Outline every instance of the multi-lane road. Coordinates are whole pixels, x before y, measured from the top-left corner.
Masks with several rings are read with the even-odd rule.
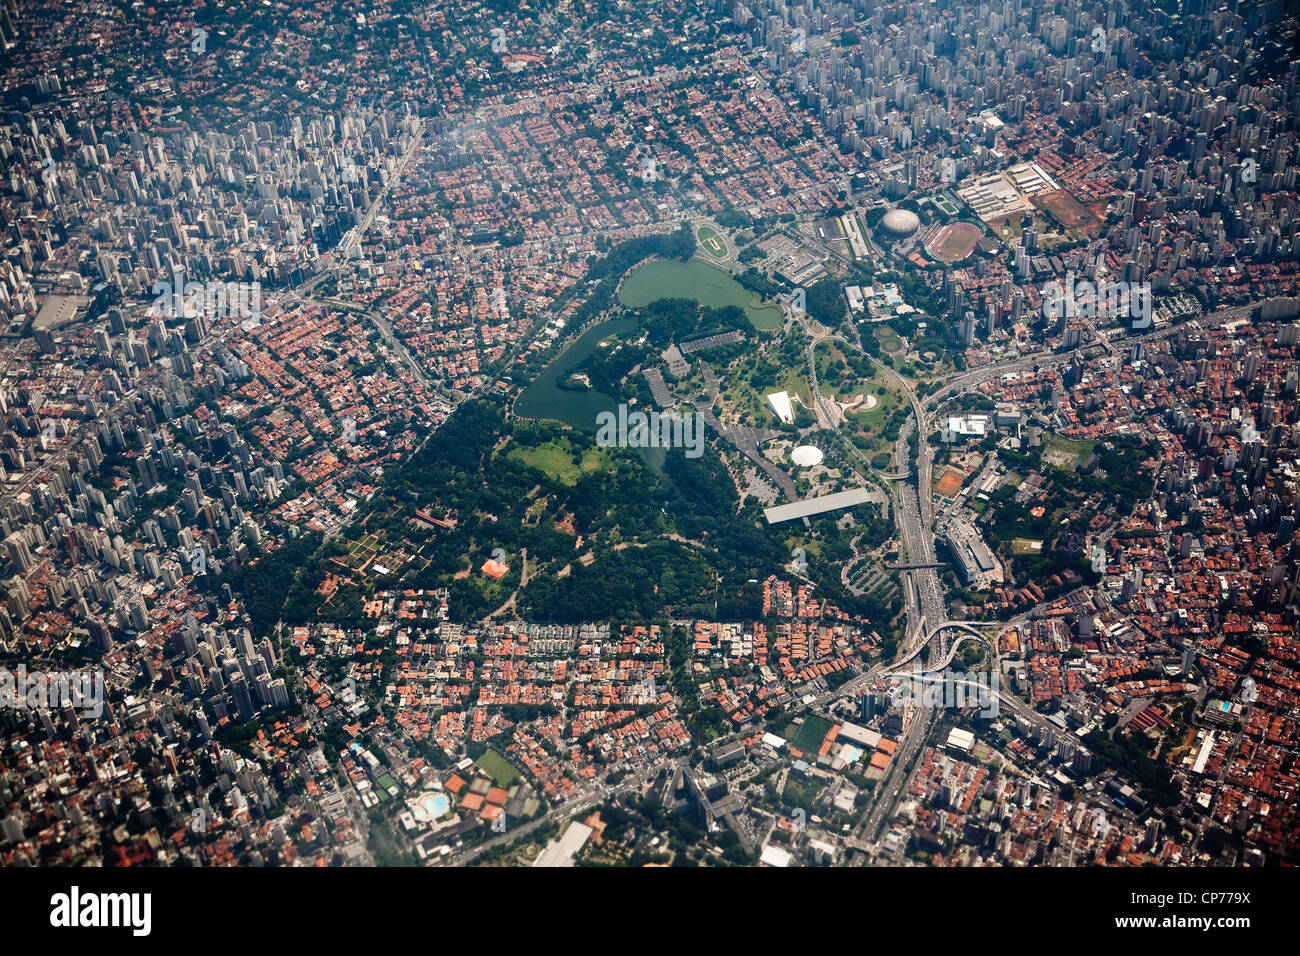
[[[423,121],[416,116],[414,130],[411,135],[411,139],[396,168],[386,184],[372,201],[360,222],[345,234],[339,245],[339,258],[345,261],[367,232],[390,192],[401,179],[408,165],[417,152],[423,140],[424,130]]]
[[[912,429],[916,432],[917,449],[915,463],[895,485],[895,520],[908,563],[921,564],[934,562],[933,510],[930,481],[929,414],[950,396],[1001,377],[1034,368],[1054,367],[1069,362],[1074,356],[1102,346],[1114,358],[1118,353],[1113,344],[1096,335],[1097,341],[1067,353],[1029,353],[953,376],[920,401],[907,381],[892,368],[873,359],[877,367],[906,395],[913,415],[901,430],[894,452],[901,473],[912,458],[910,443]],[[939,642],[929,671],[949,666],[961,642],[974,636],[987,644],[993,666],[997,668],[996,647],[969,623],[947,621],[945,591],[935,568],[921,567],[902,572],[912,583],[907,592],[909,639],[899,660],[890,666],[880,665],[811,702],[811,707],[824,707],[908,666],[932,640]],[[852,845],[875,848],[886,814],[907,787],[915,768],[913,761],[926,736],[933,712],[922,700],[915,708],[887,774],[874,794],[874,803]],[[808,347],[811,389],[819,423],[832,428],[835,423],[824,407],[817,385],[814,350],[817,343],[831,338],[860,349],[842,336],[829,333],[815,336]],[[1042,729],[1056,729],[1047,719],[1012,694],[999,690],[997,697],[1013,714]],[[1210,328],[1247,318],[1255,306],[1227,309],[1198,318],[1201,328]],[[1188,325],[1171,326],[1126,338],[1128,344],[1153,342],[1172,336]],[[968,633],[946,647],[940,632],[954,628]],[[799,316],[806,331],[809,325]]]

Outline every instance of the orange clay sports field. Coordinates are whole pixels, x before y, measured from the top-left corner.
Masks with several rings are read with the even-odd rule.
[[[926,250],[933,258],[945,262],[957,262],[969,256],[982,235],[982,230],[974,224],[965,222],[955,222],[943,227],[927,243]]]
[[[952,497],[961,489],[967,476],[963,471],[949,467],[934,485],[935,493],[945,497]]]

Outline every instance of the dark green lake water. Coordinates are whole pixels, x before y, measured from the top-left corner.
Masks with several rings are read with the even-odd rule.
[[[560,388],[558,383],[595,351],[600,341],[609,335],[622,333],[637,327],[637,323],[628,316],[599,323],[587,330],[555,358],[521,394],[515,404],[515,412],[523,417],[556,419],[579,429],[595,432],[597,414],[604,410],[617,411],[617,402],[610,395],[594,390],[577,391]]]
[[[667,259],[645,263],[630,271],[619,290],[618,300],[627,307],[640,308],[660,298],[689,298],[709,307],[737,306],[745,312],[755,329],[769,331],[780,327],[783,316],[780,306],[773,302],[765,301],[739,284],[728,272],[697,259],[686,261]]]
[[[585,436],[573,436],[576,443],[594,445],[598,414],[603,411],[617,412],[618,404],[613,397],[596,390],[577,391],[560,388],[558,384],[578,365],[591,355],[605,337],[638,328],[637,322],[628,316],[599,323],[586,331],[557,356],[519,397],[515,404],[515,413],[523,417],[555,419],[583,432]],[[649,465],[656,471],[662,471],[666,450],[662,448],[643,448],[638,450]]]
[[[629,272],[619,292],[619,299],[626,307],[639,308],[656,299],[671,297],[691,298],[709,307],[735,305],[742,308],[757,329],[779,328],[782,313],[778,305],[763,302],[741,286],[726,272],[700,261],[661,260],[643,264]],[[559,387],[559,383],[596,351],[603,338],[638,328],[634,318],[623,317],[599,323],[584,332],[549,364],[517,399],[513,410],[523,418],[557,420],[589,434],[593,443],[597,416],[602,411],[617,412],[617,403],[613,397],[595,390],[570,390]],[[660,448],[640,450],[656,470],[662,467],[665,450]]]

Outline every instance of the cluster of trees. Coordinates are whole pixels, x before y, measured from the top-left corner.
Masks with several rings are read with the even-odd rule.
[[[743,287],[764,297],[776,299],[784,292],[784,286],[766,277],[756,267],[752,267],[735,276],[736,281],[740,283]]]
[[[259,638],[272,632],[277,621],[283,618],[287,623],[305,624],[315,607],[315,602],[305,596],[319,586],[325,575],[318,562],[308,560],[317,552],[322,540],[320,534],[306,533],[290,539],[273,551],[262,554],[257,561],[238,566],[227,564],[228,570],[220,575],[202,575],[197,579],[201,587],[213,593],[220,593],[222,585],[229,584],[234,593],[241,595],[251,621],[253,634]]]
[[[1057,489],[1049,487],[1048,497],[1044,503],[1044,513],[1036,517],[1013,501],[1016,489],[1005,485],[991,494],[986,527],[990,540],[1008,553],[1012,572],[1018,581],[1034,580],[1045,589],[1050,588],[1046,580],[1054,575],[1072,571],[1079,573],[1087,569],[1087,562],[1056,547],[1055,542],[1061,532],[1069,529],[1068,525],[1061,525],[1057,516],[1069,503]],[[1030,554],[1011,554],[1010,543],[1017,538],[1043,541],[1041,551]]]
[[[518,613],[533,620],[568,623],[599,619],[648,620],[664,614],[722,620],[755,619],[761,615],[761,582],[788,562],[788,546],[763,526],[757,505],[739,508],[734,483],[715,454],[689,459],[682,449],[669,449],[657,469],[637,450],[609,449],[599,469],[580,474],[571,485],[501,450],[512,436],[512,446],[534,446],[579,435],[559,422],[508,421],[498,401],[483,399],[464,403],[430,440],[403,465],[387,470],[362,525],[389,541],[410,541],[420,553],[401,579],[404,587],[447,587],[455,620],[478,620],[495,609],[518,584],[523,549],[536,576],[518,593]],[[286,621],[306,621],[320,605],[316,592],[330,558],[345,553],[337,543],[317,552],[320,540],[306,537],[259,563],[256,575],[243,568],[232,571],[231,584],[244,592],[260,629],[271,627],[283,611]],[[745,327],[743,312],[735,307],[714,310],[685,299],[663,299],[640,311],[648,346],[627,344],[584,367],[597,388],[614,393],[632,367],[669,343]],[[696,243],[688,226],[672,234],[616,244],[590,271],[597,288],[583,308],[594,310],[611,302],[618,277],[648,255],[690,256]],[[889,609],[871,606],[842,589],[836,563],[849,557],[848,537],[829,519],[817,525],[825,559],[816,577],[823,594],[841,606],[887,620]],[[362,591],[345,584],[331,602],[330,617],[361,624]],[[498,548],[505,550],[510,571],[500,581],[456,573],[476,568]],[[843,305],[836,282],[810,294],[809,305]],[[726,719],[706,708],[694,716],[701,732],[720,731]],[[775,348],[781,362],[802,362],[802,347],[793,337]],[[594,560],[586,566],[576,560],[574,533],[594,551]],[[416,508],[453,524],[448,529],[413,520]],[[583,448],[573,444],[574,462],[581,465]],[[567,563],[571,570],[562,578],[555,573]]]
[[[414,587],[448,587],[456,620],[476,620],[493,610],[518,583],[518,553],[527,547],[530,566],[551,565],[551,573],[538,574],[519,595],[519,612],[531,619],[558,622],[589,621],[597,608],[601,619],[649,619],[667,610],[684,615],[723,619],[756,618],[761,614],[761,590],[748,579],[764,579],[786,560],[782,549],[759,525],[754,507],[738,514],[734,487],[721,462],[711,455],[688,459],[682,449],[670,449],[659,472],[636,451],[611,449],[603,468],[581,475],[572,486],[514,458],[493,453],[510,432],[501,408],[491,400],[465,402],[433,438],[403,466],[387,471],[365,529],[417,545],[423,567],[407,573],[402,583]],[[317,543],[301,539],[294,548],[275,553],[276,563],[260,562],[255,576],[240,568],[234,584],[244,590],[261,627],[273,626],[287,590],[294,609],[291,619],[305,619],[320,603],[313,591],[323,577],[329,548],[308,564]],[[511,570],[502,581],[486,581],[478,575],[455,579],[456,572],[481,564],[498,547],[506,551]],[[573,535],[557,526],[567,515],[597,554],[587,567],[574,560],[566,577],[555,576],[561,560],[575,557]],[[570,431],[555,423],[517,422],[516,442],[543,443]],[[415,507],[455,522],[454,529],[431,529],[410,521]],[[354,604],[359,615],[361,594],[344,596],[341,588],[330,613]],[[526,519],[521,505],[539,485],[533,497],[542,507]],[[690,545],[667,539],[670,533],[700,544]],[[299,586],[291,587],[294,573],[305,565]]]
[[[678,298],[667,298],[654,301],[640,311],[642,327],[650,344],[661,350],[674,341],[679,342],[747,328],[747,320],[743,310],[736,306],[727,306],[721,309],[701,306],[692,299]]]
[[[1053,529],[1054,508],[1046,508],[1043,514],[1036,517],[1029,514],[1028,510],[1018,507],[1013,501],[1018,489],[1005,484],[989,495],[987,529],[990,536],[998,542],[1008,542],[1017,537],[1048,541]]]
[[[1054,547],[1045,546],[1040,553],[1027,555],[1014,555],[1012,559],[1012,570],[1018,580],[1022,581],[1035,580],[1044,590],[1047,595],[1052,589],[1047,580],[1055,575],[1070,572],[1081,573],[1089,571],[1089,565],[1087,561]]]
[[[826,278],[806,289],[806,309],[809,315],[824,326],[830,329],[837,328],[847,314],[847,306],[843,296],[841,283],[833,278]]]
[[[533,580],[523,594],[522,609],[526,616],[562,623],[578,623],[592,619],[593,613],[600,618],[629,620],[653,617],[668,603],[697,610],[697,600],[709,584],[708,569],[700,562],[692,561],[681,544],[655,541],[642,548],[629,548],[621,551],[601,550],[590,565],[573,564],[571,573],[563,578],[546,576]]]
[[[597,349],[575,367],[573,372],[587,374],[592,389],[616,397],[620,396],[623,381],[634,368],[656,357],[656,350],[648,344],[637,344],[632,335],[626,335],[617,349]]]
[[[711,454],[689,459],[681,449],[670,449],[665,456],[662,473],[653,472],[638,455],[629,454],[614,470],[592,472],[581,477],[568,497],[576,528],[596,544],[594,561],[586,566],[576,563],[563,579],[546,575],[533,580],[521,596],[521,612],[540,620],[574,623],[591,619],[593,607],[607,619],[647,619],[661,613],[712,619],[756,618],[761,614],[761,590],[747,580],[764,577],[779,567],[784,556],[774,540],[760,529],[752,509],[737,515],[734,487],[722,463]],[[670,533],[700,544],[692,546],[663,538]]]
[[[909,265],[901,271],[889,274],[886,279],[895,283],[900,293],[907,302],[923,310],[933,317],[941,316],[947,306],[937,289],[931,286],[925,274]]]
[[[393,538],[405,537],[419,545],[427,566],[407,577],[410,587],[448,587],[456,620],[476,620],[495,608],[519,579],[520,563],[516,556],[527,547],[530,561],[548,561],[572,549],[572,539],[555,527],[554,519],[524,524],[520,507],[536,483],[537,471],[505,456],[493,456],[493,451],[507,431],[501,407],[487,400],[464,403],[427,444],[401,467],[386,472],[380,507],[368,520],[368,530],[388,532]],[[510,572],[503,580],[489,584],[476,577],[453,579],[458,570],[481,565],[498,546],[507,552]],[[414,508],[427,508],[433,516],[456,521],[453,529],[420,529],[410,523]]]
[[[889,320],[886,324],[901,337],[905,337],[916,352],[934,351],[940,354],[950,353],[956,361],[961,361],[963,347],[958,336],[958,324],[955,318],[937,319],[930,317],[898,316]],[[944,306],[929,300],[929,292],[927,288],[925,308],[934,316],[942,315]],[[900,286],[900,291],[908,302],[916,301],[912,293]],[[919,321],[926,321],[925,331],[919,330]]]
[[[1108,499],[1115,501],[1124,514],[1129,513],[1139,501],[1145,499],[1150,489],[1138,481],[1142,463],[1155,456],[1155,450],[1138,436],[1114,436],[1109,442],[1096,448],[1094,460],[1089,467],[1061,474],[1058,479],[1063,486],[1087,495],[1099,491]]]
[[[1033,449],[1026,452],[998,449],[999,458],[1011,466],[1026,470],[1037,470],[1049,473],[1053,484],[1060,489],[1085,497],[1100,492],[1107,500],[1115,502],[1115,514],[1126,514],[1149,493],[1149,487],[1138,481],[1142,464],[1154,456],[1154,451],[1144,440],[1136,436],[1114,436],[1105,444],[1096,446],[1093,459],[1072,472],[1044,464],[1041,450]]]
[[[1011,556],[1012,571],[1019,580],[1033,579],[1041,582],[1055,574],[1073,572],[1087,579],[1095,576],[1086,559],[1053,546],[1063,532],[1084,533],[1089,515],[1083,514],[1062,524],[1059,514],[1070,508],[1075,501],[1096,493],[1102,494],[1107,502],[1107,510],[1118,516],[1127,515],[1145,494],[1137,479],[1140,465],[1151,456],[1148,446],[1135,436],[1117,436],[1109,447],[1099,446],[1092,462],[1076,471],[1069,471],[1044,464],[1040,449],[1023,453],[999,448],[998,457],[1012,467],[1025,471],[1037,470],[1050,477],[1045,487],[1044,513],[1036,518],[1014,504],[1015,489],[1006,485],[991,494],[986,526],[990,538],[1004,545],[1017,537],[1043,541],[1043,548],[1036,554]]]
[[[874,369],[866,356],[846,348],[840,358],[832,358],[819,372],[819,380],[825,393],[833,389],[838,394],[851,390],[856,391],[862,379],[870,380],[874,374]],[[866,390],[872,390],[872,384],[868,380],[865,384]]]
[[[742,229],[751,225],[754,221],[752,217],[742,209],[731,207],[717,214],[714,218],[719,225],[728,229]]]
[[[837,280],[828,277],[805,289],[805,309],[810,316],[827,327],[836,328],[847,315],[847,306],[842,294],[842,284]],[[785,290],[781,284],[766,277],[754,266],[734,277],[743,287],[762,296],[775,299],[784,294]]]
[[[626,401],[634,397],[643,405],[652,399],[640,376],[628,377],[637,367],[658,364],[658,354],[670,344],[732,331],[744,331],[748,325],[743,310],[735,306],[720,308],[702,307],[692,299],[673,298],[656,300],[636,312],[637,324],[623,336],[619,349],[595,351],[572,370],[587,375],[592,389]],[[745,353],[747,347],[743,341],[713,347],[710,351],[710,360],[724,364]]]
[[[862,505],[852,509],[854,526],[841,528],[837,525],[845,512],[828,513],[811,519],[811,532],[819,544],[816,560],[810,559],[806,574],[817,586],[818,595],[845,610],[866,619],[883,636],[889,635],[889,624],[902,609],[902,594],[896,589],[887,589],[880,595],[866,594],[859,596],[848,590],[841,581],[840,570],[853,556],[851,541],[860,534],[859,551],[871,550],[890,538],[894,532],[893,526],[874,505]]]
[[[587,276],[588,282],[597,282],[612,278],[616,281],[634,266],[651,257],[676,258],[687,262],[694,254],[697,247],[695,235],[689,223],[684,222],[672,234],[648,236],[630,239],[614,245],[604,257],[591,264]]]
[[[1093,772],[1106,768],[1112,769],[1133,782],[1152,803],[1167,807],[1178,805],[1181,799],[1181,791],[1166,765],[1148,755],[1146,747],[1136,739],[1126,735],[1114,739],[1101,730],[1093,730],[1083,738],[1097,759]]]

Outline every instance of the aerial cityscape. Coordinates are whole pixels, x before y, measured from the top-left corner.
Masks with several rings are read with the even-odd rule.
[[[1296,0],[456,0],[0,1],[0,865],[6,867],[1285,867],[1300,863],[1300,7]]]

